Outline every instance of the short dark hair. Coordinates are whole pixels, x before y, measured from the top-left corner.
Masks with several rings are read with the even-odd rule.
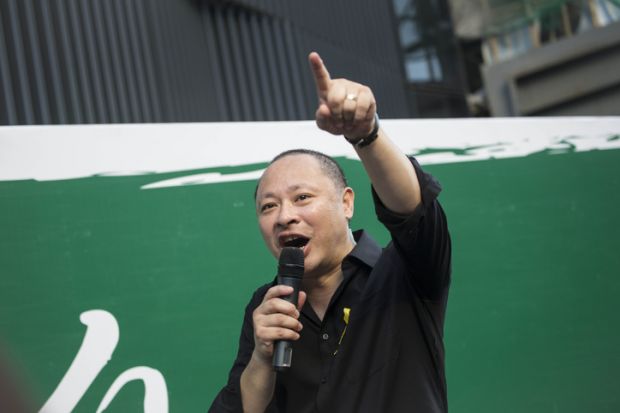
[[[331,157],[323,153],[308,149],[291,149],[283,152],[274,157],[269,163],[268,166],[272,165],[274,162],[287,156],[298,155],[308,155],[314,158],[318,161],[321,168],[327,176],[334,184],[337,189],[343,189],[348,186],[346,178],[343,171],[338,163]],[[257,193],[262,177],[260,177],[257,183],[254,194],[254,198],[256,199]]]

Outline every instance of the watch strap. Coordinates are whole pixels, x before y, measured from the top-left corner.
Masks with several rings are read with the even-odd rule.
[[[379,126],[379,117],[377,113],[375,113],[374,122],[374,126],[372,130],[368,136],[358,139],[353,141],[345,138],[352,145],[357,148],[362,148],[366,147],[376,140],[378,136]]]

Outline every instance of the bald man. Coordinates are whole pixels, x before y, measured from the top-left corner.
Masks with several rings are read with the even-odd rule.
[[[369,87],[344,79],[332,79],[318,53],[311,53],[309,57],[319,100],[316,116],[317,127],[335,135],[342,135],[355,149],[372,183],[372,193],[378,218],[389,230],[392,241],[383,249],[364,230],[351,232],[349,223],[354,213],[354,193],[337,163],[322,153],[303,149],[284,152],[275,157],[260,179],[256,189],[256,212],[261,233],[267,247],[277,260],[283,247],[297,247],[303,250],[305,268],[297,307],[281,298],[291,293],[293,288],[271,282],[257,289],[246,308],[237,357],[231,370],[228,383],[213,402],[210,412],[313,412],[346,413],[447,412],[447,401],[444,362],[443,329],[451,269],[451,247],[445,214],[436,198],[441,189],[437,181],[423,171],[415,160],[404,155],[380,127],[374,95]],[[272,364],[274,343],[278,340],[293,340],[293,362],[289,371],[275,373]]]

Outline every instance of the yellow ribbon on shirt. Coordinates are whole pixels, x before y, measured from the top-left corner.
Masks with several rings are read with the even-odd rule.
[[[343,308],[343,319],[345,323],[345,327],[342,333],[338,343],[338,347],[334,353],[334,355],[336,355],[338,351],[338,349],[345,335],[348,325],[350,314],[351,309],[347,307]]]

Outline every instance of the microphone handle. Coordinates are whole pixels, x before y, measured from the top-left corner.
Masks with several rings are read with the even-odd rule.
[[[274,371],[282,372],[287,370],[290,368],[292,359],[292,342],[287,340],[279,340],[274,343],[273,364]],[[285,300],[292,303],[297,307],[301,281],[301,277],[294,277],[278,276],[278,283],[281,285],[287,285],[293,287],[293,291],[291,294],[280,297]]]

